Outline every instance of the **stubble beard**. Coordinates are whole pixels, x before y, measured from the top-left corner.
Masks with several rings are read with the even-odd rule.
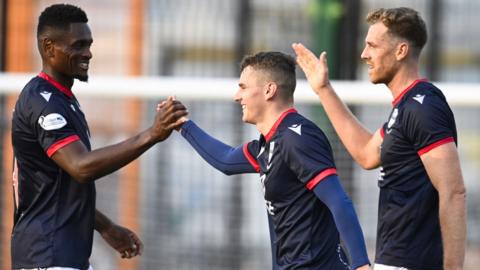
[[[78,75],[74,77],[80,81],[84,82],[88,82],[89,76],[87,75]]]

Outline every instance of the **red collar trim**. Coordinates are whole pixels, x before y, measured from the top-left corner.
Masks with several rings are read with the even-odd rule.
[[[71,90],[66,87],[62,85],[54,79],[47,74],[43,72],[41,72],[37,75],[40,77],[44,79],[70,98],[71,98],[74,96]]]
[[[425,79],[417,79],[409,86],[398,95],[392,102],[392,106],[396,106],[400,101],[405,94],[415,86],[419,83],[422,82],[426,82],[429,80]]]
[[[297,113],[297,110],[293,108],[290,108],[281,114],[281,115],[276,121],[268,133],[265,135],[265,139],[267,142],[272,138],[276,131],[278,127],[283,120],[288,114],[293,113]]]

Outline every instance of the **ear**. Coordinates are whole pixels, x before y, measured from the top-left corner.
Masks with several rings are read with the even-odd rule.
[[[395,53],[396,59],[397,61],[401,61],[407,57],[409,53],[409,44],[406,42],[400,42],[397,46],[396,52]]]
[[[276,83],[272,82],[268,82],[264,87],[264,92],[265,98],[266,100],[270,100],[276,96],[278,92],[278,87]]]
[[[48,58],[56,56],[55,55],[55,46],[54,41],[50,38],[46,37],[41,40],[41,47],[43,51],[44,56]]]

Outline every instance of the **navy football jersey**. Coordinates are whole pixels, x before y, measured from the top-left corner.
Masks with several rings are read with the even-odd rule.
[[[349,269],[348,263],[339,244],[339,235],[331,213],[327,207],[317,198],[312,190],[319,182],[328,176],[336,173],[331,147],[325,135],[315,124],[297,113],[295,109],[291,109],[283,113],[266,136],[261,135],[259,140],[252,141],[244,145],[244,154],[252,165],[260,174],[271,229],[272,255],[274,266],[283,269]]]
[[[443,257],[441,234],[439,222],[439,207],[438,193],[432,184],[419,156],[444,143],[457,142],[456,126],[453,114],[440,90],[430,83],[422,80],[417,80],[393,101],[393,108],[388,120],[380,130],[383,140],[381,147],[381,169],[378,183],[380,191],[377,236],[376,253],[376,262],[382,264],[407,267],[409,269],[442,269]]]
[[[12,126],[12,141],[15,158],[14,167],[15,215],[11,243],[12,260],[13,268],[31,268],[57,266],[88,269],[92,245],[95,214],[95,186],[93,182],[81,184],[58,166],[50,157],[59,149],[70,143],[80,140],[90,150],[88,127],[84,116],[72,92],[58,83],[44,73],[40,73],[25,86],[18,98],[13,115]]]

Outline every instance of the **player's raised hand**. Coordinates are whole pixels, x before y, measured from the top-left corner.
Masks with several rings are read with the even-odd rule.
[[[179,119],[179,126],[178,124],[175,128],[175,130],[180,132],[182,125],[189,120],[186,116],[184,116]],[[157,111],[164,107],[167,101],[165,100],[161,102],[157,105]],[[176,100],[176,97],[174,96],[171,98],[174,100]]]
[[[293,43],[292,47],[295,52],[297,57],[296,59],[298,64],[305,74],[308,81],[313,89],[317,95],[325,88],[330,86],[329,78],[328,75],[327,56],[326,52],[322,52],[318,59],[313,52],[312,52],[301,43]]]
[[[174,98],[175,97],[169,96],[167,100],[157,105],[156,117],[152,129],[154,136],[158,141],[162,141],[166,139],[171,133],[173,129],[177,128],[183,124],[186,120],[185,116],[188,114],[186,107],[179,101]]]

